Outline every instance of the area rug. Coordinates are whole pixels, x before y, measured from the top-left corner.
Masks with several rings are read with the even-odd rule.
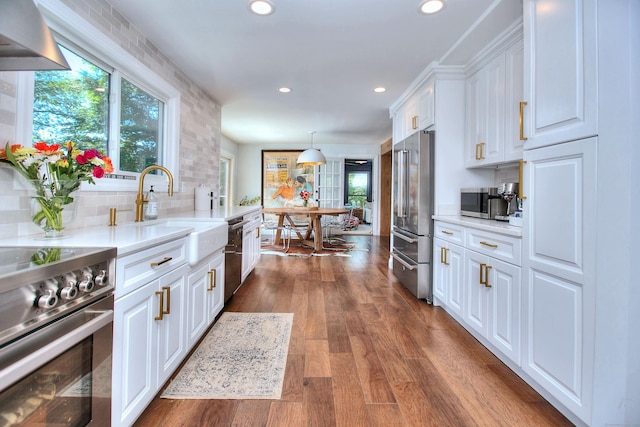
[[[293,313],[246,313],[224,312],[220,318],[161,396],[168,399],[279,399],[281,395],[293,317]]]

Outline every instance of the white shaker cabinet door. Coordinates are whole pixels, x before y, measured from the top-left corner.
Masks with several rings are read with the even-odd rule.
[[[595,0],[524,0],[525,79],[525,134],[528,139],[524,145],[525,150],[597,135],[597,79],[596,4]]]
[[[593,353],[595,316],[596,208],[596,164],[597,138],[585,139],[524,152],[524,195],[523,274],[524,290],[523,294],[524,350],[522,357],[522,369],[589,425],[590,420],[594,357]]]

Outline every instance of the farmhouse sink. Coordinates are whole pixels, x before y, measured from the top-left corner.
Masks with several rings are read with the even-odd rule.
[[[190,265],[194,265],[212,253],[226,245],[228,235],[226,222],[214,219],[174,218],[157,220],[146,222],[144,226],[183,228],[190,228],[194,230],[187,236],[187,260]]]

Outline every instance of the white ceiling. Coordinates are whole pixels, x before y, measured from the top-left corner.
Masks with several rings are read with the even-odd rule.
[[[222,106],[222,133],[230,139],[241,144],[297,144],[310,142],[309,131],[315,131],[314,143],[323,144],[345,143],[380,144],[392,136],[388,108],[433,60],[446,65],[464,64],[489,42],[522,15],[522,2],[518,0],[446,0],[446,8],[434,15],[427,16],[417,13],[419,0],[271,0],[277,10],[270,16],[256,16],[249,11],[248,0],[109,0],[111,4],[195,82]],[[292,93],[282,95],[277,89],[282,86],[292,87]],[[377,85],[388,88],[382,95],[372,92]]]

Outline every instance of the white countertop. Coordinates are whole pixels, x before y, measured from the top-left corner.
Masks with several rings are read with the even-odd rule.
[[[200,220],[211,219],[222,222],[226,228],[226,221],[261,209],[261,206],[236,206],[224,211],[220,210],[179,212],[153,221],[124,223],[113,226],[104,225],[98,226],[65,230],[65,236],[58,239],[46,239],[39,234],[0,239],[0,247],[40,247],[44,246],[63,247],[116,247],[118,256],[122,256],[142,249],[187,236],[194,231],[193,227],[163,224],[164,220],[178,218]]]
[[[433,215],[434,220],[478,229],[516,237],[522,237],[522,229],[523,228],[511,225],[507,222],[468,217],[459,215],[451,216]]]

